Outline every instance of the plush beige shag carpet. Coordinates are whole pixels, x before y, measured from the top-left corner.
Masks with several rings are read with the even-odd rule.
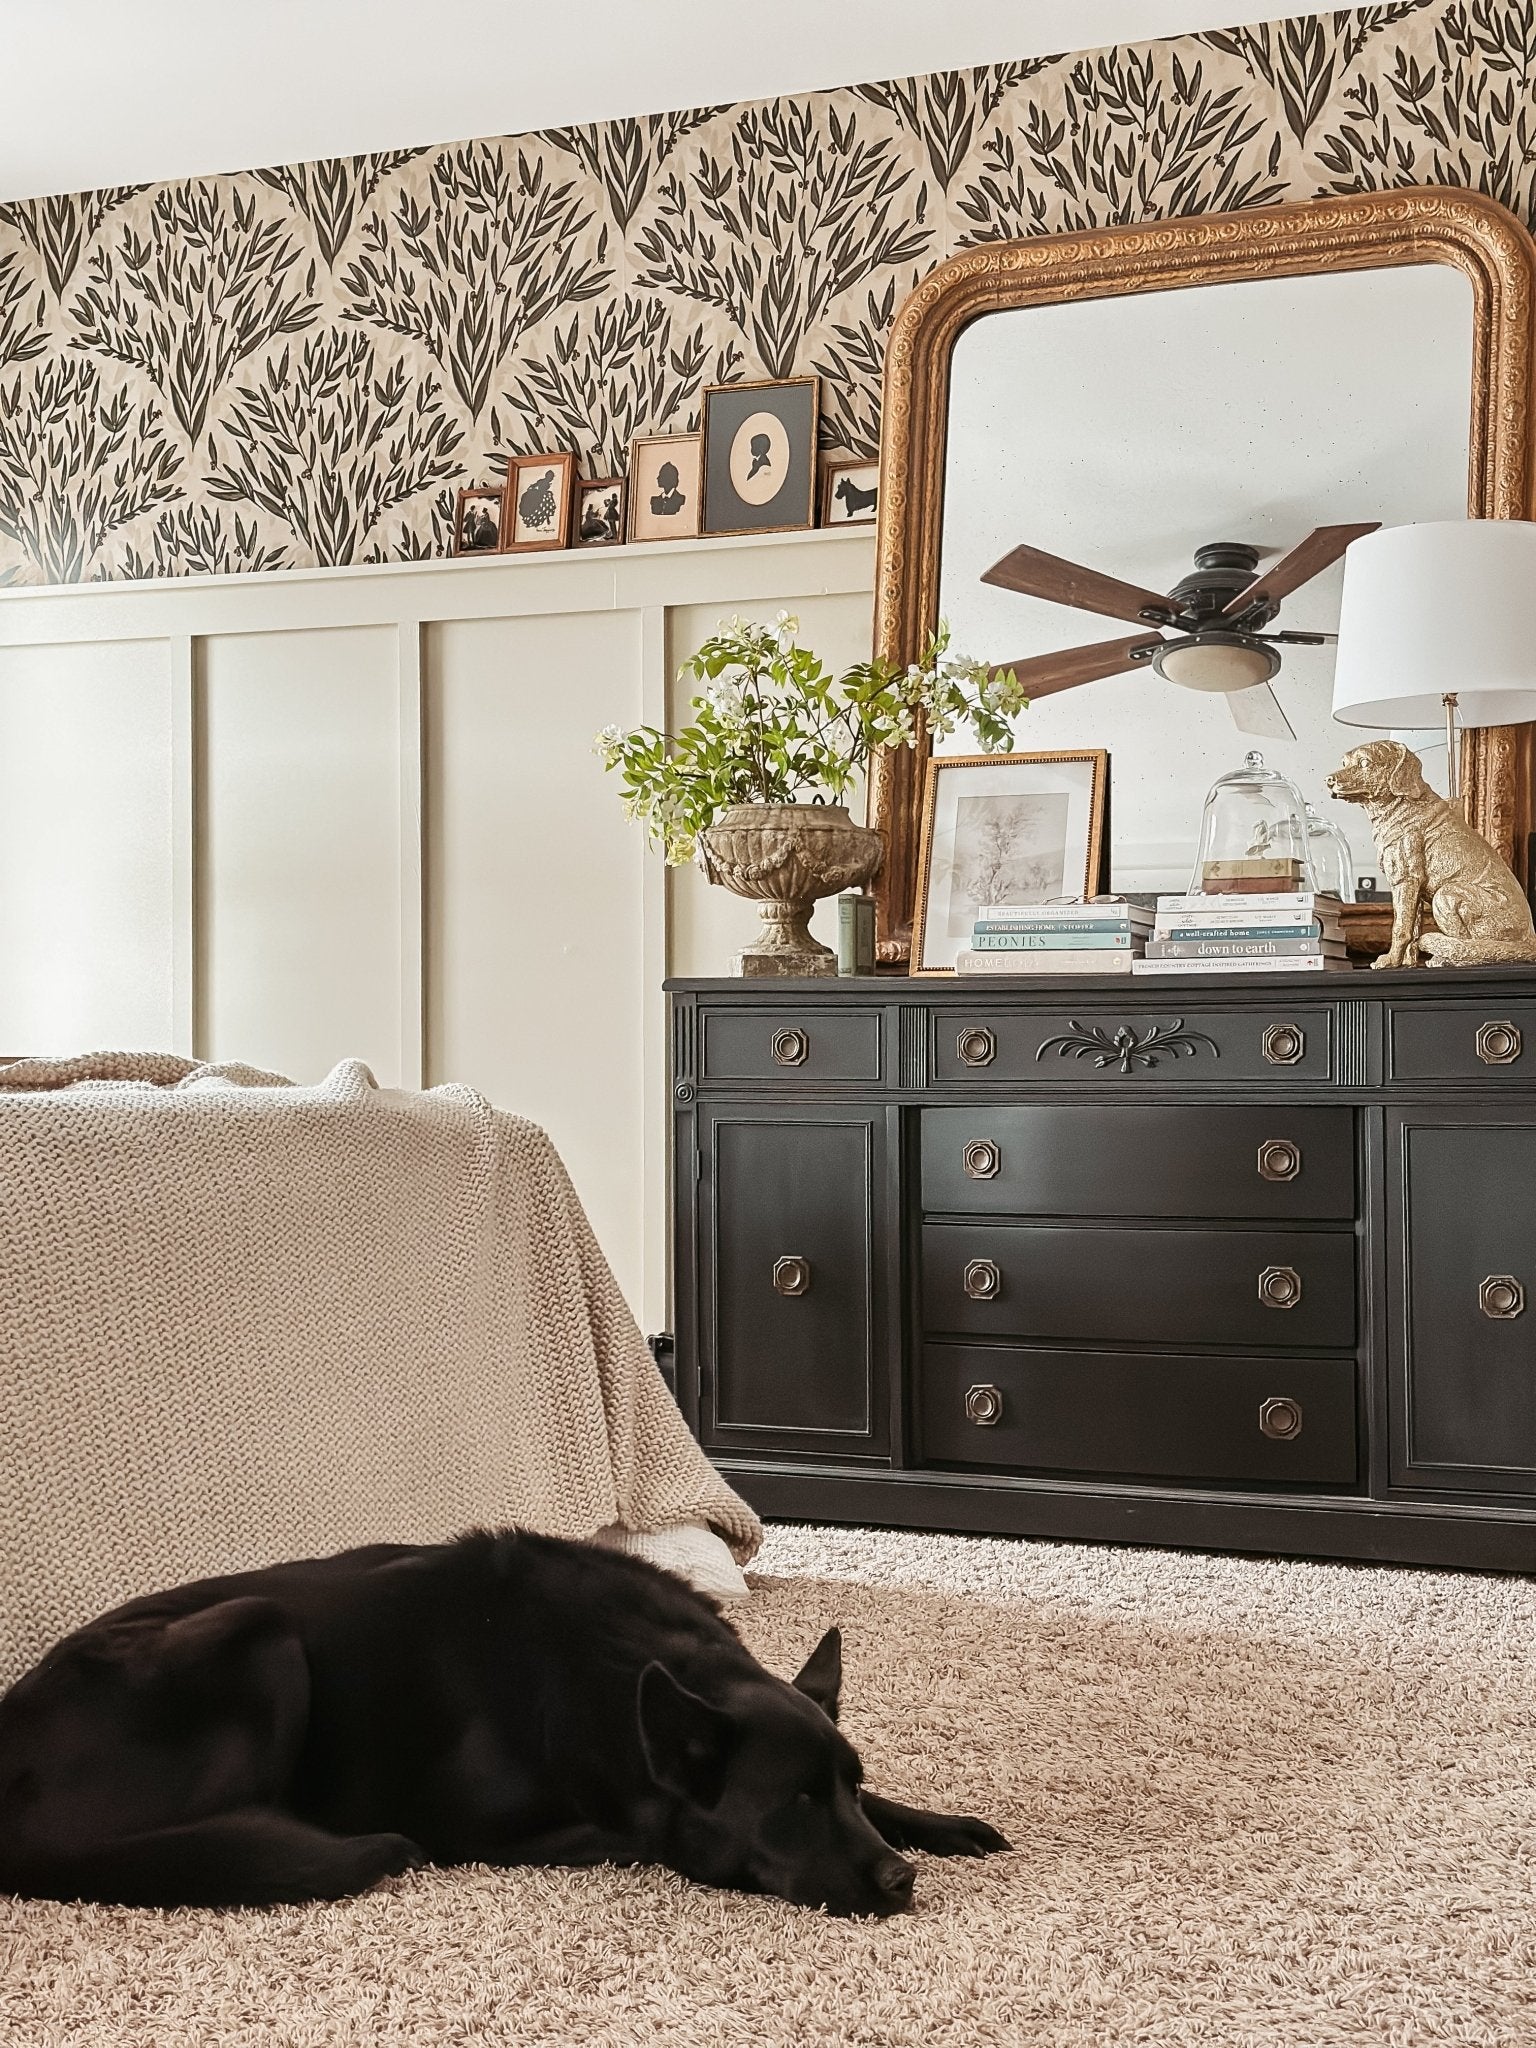
[[[887,1923],[838,1922],[757,1898],[702,1892],[663,1872],[421,1872],[343,1906],[222,1915],[72,1908],[0,1900],[0,2040],[6,2048],[762,2048],[1129,2048],[1131,2044],[1517,2048],[1536,2039],[1536,1587],[1524,1580],[929,1536],[776,1528],[760,1558],[743,1631],[770,1666],[788,1674],[832,1621],[845,1629],[845,1724],[878,1787],[907,1800],[972,1810],[1002,1825],[1017,1850],[986,1862],[921,1862],[915,1913]]]

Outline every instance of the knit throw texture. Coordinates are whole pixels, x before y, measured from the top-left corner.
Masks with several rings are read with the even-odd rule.
[[[124,1599],[178,1582],[377,1541],[436,1542],[477,1524],[510,1523],[578,1539],[617,1523],[638,1532],[708,1522],[745,1561],[762,1536],[756,1517],[708,1465],[666,1389],[551,1142],[539,1128],[455,1084],[418,1093],[377,1088],[365,1064],[346,1060],[316,1086],[160,1054],[108,1053],[0,1068],[0,1688],[63,1634]]]

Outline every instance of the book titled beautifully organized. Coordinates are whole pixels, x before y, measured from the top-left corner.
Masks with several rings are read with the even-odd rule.
[[[1320,972],[1348,967],[1339,899],[1324,893],[1210,890],[1201,895],[1159,896],[1155,922],[1135,972],[1172,975],[1219,972]]]
[[[1126,974],[1140,955],[1154,924],[1151,910],[1115,897],[1082,902],[982,906],[976,913],[970,948],[960,951],[955,964],[958,974],[1002,974],[1101,975]]]

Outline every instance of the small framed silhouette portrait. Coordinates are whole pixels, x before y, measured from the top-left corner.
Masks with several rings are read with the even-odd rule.
[[[698,537],[700,526],[702,444],[698,434],[640,438],[632,444],[629,480],[629,539],[636,542]]]
[[[565,548],[569,543],[575,488],[576,456],[570,452],[509,457],[503,551],[512,552]]]
[[[576,489],[576,506],[572,542],[577,549],[621,544],[625,536],[625,512],[626,482],[622,477],[578,482]]]
[[[704,475],[701,532],[707,535],[741,534],[809,528],[815,523],[817,470],[816,459],[820,379],[811,377],[789,381],[718,386],[705,390],[703,402]]]
[[[455,556],[496,553],[500,549],[505,493],[500,487],[483,486],[462,489],[458,492],[453,533],[453,552]]]
[[[825,527],[871,524],[877,520],[879,493],[879,461],[839,458],[826,463],[823,476],[821,524]]]

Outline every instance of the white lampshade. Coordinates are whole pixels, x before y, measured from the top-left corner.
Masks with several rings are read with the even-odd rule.
[[[1479,727],[1536,721],[1536,523],[1502,520],[1428,522],[1378,530],[1353,542],[1346,552],[1334,684],[1333,717],[1346,724],[1374,727],[1431,727],[1443,718],[1445,693],[1457,695],[1456,718],[1463,727]]]

